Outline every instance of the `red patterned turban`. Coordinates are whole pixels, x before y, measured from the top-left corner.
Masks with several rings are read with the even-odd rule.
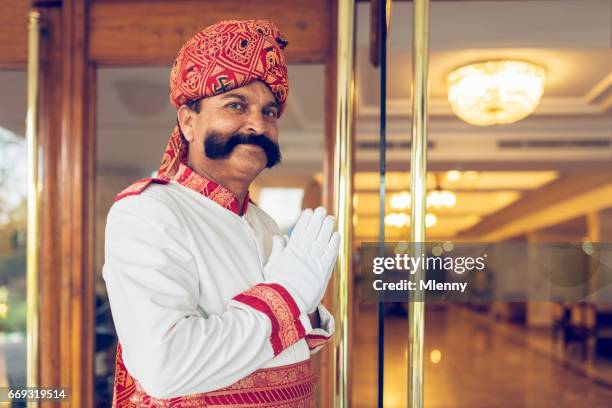
[[[217,95],[247,85],[256,80],[260,80],[268,86],[280,106],[279,112],[282,112],[288,93],[288,79],[286,66],[282,50],[287,44],[274,24],[263,20],[226,20],[213,25],[196,34],[183,45],[173,65],[170,76],[170,99],[175,108],[201,98]],[[158,173],[158,177],[172,177],[178,168],[179,163],[187,161],[188,147],[177,123],[168,142]]]

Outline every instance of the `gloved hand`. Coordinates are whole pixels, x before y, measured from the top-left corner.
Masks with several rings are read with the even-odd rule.
[[[286,288],[295,300],[302,312],[311,313],[317,308],[323,296],[331,275],[338,253],[340,241],[340,236],[338,232],[333,232],[334,220],[333,216],[326,216],[326,211],[322,206],[313,211],[309,209],[303,211],[298,220],[286,244],[281,236],[273,237],[272,251],[268,261],[264,268],[264,277],[266,282],[279,284]]]

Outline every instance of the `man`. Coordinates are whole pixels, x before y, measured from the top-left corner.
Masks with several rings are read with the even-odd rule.
[[[287,74],[282,50],[287,44],[273,24],[265,21],[224,21],[207,28],[186,42],[180,51],[172,69],[170,81],[172,103],[178,108],[176,127],[169,140],[157,178],[140,180],[119,194],[107,217],[104,275],[119,341],[113,407],[213,407],[217,406],[254,407],[314,407],[315,376],[310,366],[310,354],[317,351],[333,334],[333,316],[320,304],[338,253],[339,235],[333,231],[334,221],[323,208],[303,211],[287,241],[280,237],[278,227],[271,218],[249,200],[248,186],[261,171],[280,162],[277,121],[283,110],[288,92]]]

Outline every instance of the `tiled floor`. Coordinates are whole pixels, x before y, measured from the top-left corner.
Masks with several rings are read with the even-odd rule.
[[[452,306],[445,310],[436,310],[432,307],[426,308],[424,400],[426,408],[487,408],[492,407],[515,408],[612,408],[612,387],[603,385],[582,374],[577,370],[569,368],[544,350],[532,347],[518,335],[510,336],[499,325],[489,324],[474,314],[458,306]],[[355,356],[352,372],[352,407],[363,408],[376,407],[376,349],[377,335],[375,313],[374,309],[362,309],[356,319]],[[390,317],[386,319],[385,382],[385,408],[407,407],[407,319]],[[437,354],[439,361],[434,363]]]

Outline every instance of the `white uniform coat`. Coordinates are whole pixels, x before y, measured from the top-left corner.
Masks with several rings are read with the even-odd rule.
[[[332,336],[334,328],[334,319],[323,306],[319,306],[322,327],[313,330],[305,313],[287,324],[283,316],[274,316],[232,298],[264,281],[263,270],[271,249],[272,236],[280,233],[272,217],[250,202],[243,217],[225,207],[228,191],[219,186],[212,195],[207,189],[194,188],[193,184],[171,181],[167,184],[150,184],[136,194],[128,192],[112,206],[107,219],[105,242],[105,264],[103,270],[113,317],[126,368],[148,394],[158,398],[167,398],[216,390],[230,385],[258,369],[291,364],[305,360]],[[283,334],[296,328],[305,332],[297,337]],[[274,330],[281,343],[272,344],[271,337]]]

